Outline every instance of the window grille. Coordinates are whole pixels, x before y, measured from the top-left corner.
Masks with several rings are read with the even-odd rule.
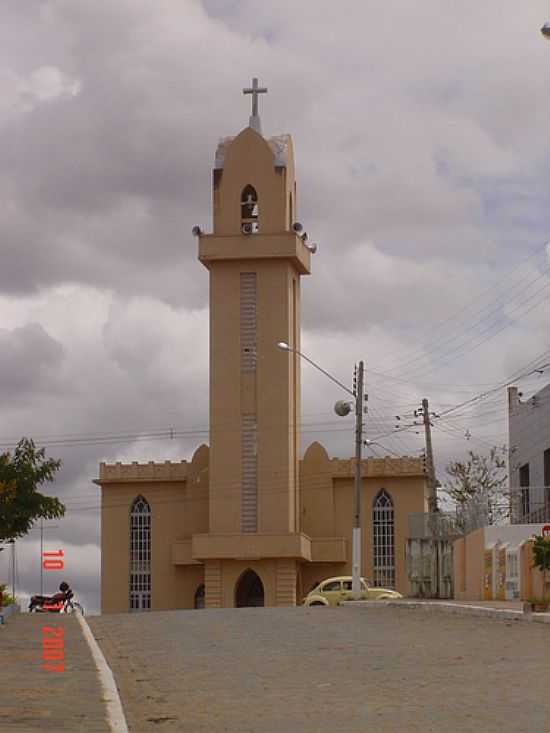
[[[151,606],[151,513],[149,504],[142,496],[138,496],[133,502],[130,515],[130,566],[129,603],[130,611],[138,611],[149,610]]]
[[[373,562],[374,584],[376,586],[391,588],[395,588],[395,552],[394,529],[394,509],[392,499],[383,488],[374,500],[373,509]]]

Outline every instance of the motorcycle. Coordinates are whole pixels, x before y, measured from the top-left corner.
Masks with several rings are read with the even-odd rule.
[[[81,604],[73,600],[74,594],[67,583],[64,582],[60,584],[60,591],[52,596],[36,595],[31,597],[29,605],[29,612],[42,613],[72,613],[77,611],[84,615],[84,610]]]

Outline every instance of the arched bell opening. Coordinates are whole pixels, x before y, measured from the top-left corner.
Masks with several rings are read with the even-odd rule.
[[[235,589],[235,607],[264,607],[264,589],[263,584],[259,576],[252,569],[248,569],[242,573],[237,582]]]
[[[259,211],[258,196],[255,188],[251,185],[247,185],[243,190],[241,196],[241,231],[245,234],[252,234],[258,232],[259,228]]]

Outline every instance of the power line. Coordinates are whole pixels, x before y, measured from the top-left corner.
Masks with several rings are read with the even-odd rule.
[[[546,254],[547,243],[546,243],[532,252],[518,265],[511,270],[504,277],[500,277],[497,283],[490,288],[485,289],[456,312],[450,316],[435,324],[431,324],[428,328],[421,332],[420,336],[424,333],[429,333],[430,337],[441,328],[456,318],[461,314],[471,309],[485,296],[492,290],[498,289],[502,288],[503,282],[511,276],[521,267],[534,257]],[[400,360],[399,364],[387,368],[387,371],[393,371],[414,362],[416,359],[425,357],[425,347],[431,347],[430,351],[434,350],[433,341],[433,337],[420,349],[416,349],[409,353],[416,354],[421,353],[421,357],[416,357],[407,361]],[[514,286],[506,289],[507,296],[518,287],[523,284],[525,277]],[[480,310],[476,308],[475,313],[483,312],[486,308],[491,306],[491,301],[489,304]],[[471,326],[468,326],[461,330],[471,330]],[[547,271],[547,267],[545,267],[542,274]],[[494,302],[498,302],[497,298]]]

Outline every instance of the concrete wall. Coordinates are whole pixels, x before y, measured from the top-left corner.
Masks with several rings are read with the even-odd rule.
[[[507,596],[507,570],[505,560],[506,551],[518,552],[520,595],[521,601],[542,594],[542,574],[532,567],[532,555],[530,539],[535,535],[541,535],[543,524],[525,524],[519,525],[491,526],[479,529],[454,542],[454,577],[455,599],[460,600],[505,600]]]
[[[454,591],[456,600],[481,600],[483,595],[484,551],[485,544],[484,529],[482,528],[471,533],[464,538],[455,541],[453,554],[454,562]]]
[[[544,507],[545,498],[544,483],[544,470],[543,455],[545,450],[550,449],[550,383],[526,401],[519,398],[518,387],[508,387],[509,421],[510,477],[510,487],[517,489],[517,499],[519,508],[519,467],[525,464],[529,463],[530,483],[530,504],[531,512]]]

